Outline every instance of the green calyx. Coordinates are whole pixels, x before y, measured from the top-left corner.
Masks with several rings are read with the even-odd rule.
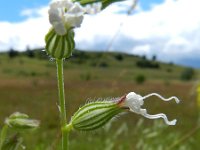
[[[39,121],[34,119],[30,119],[28,115],[22,113],[16,112],[14,113],[7,118],[6,117],[5,123],[8,127],[13,128],[17,130],[32,129],[39,127]]]
[[[80,131],[88,131],[97,129],[103,126],[108,122],[114,117],[123,111],[123,109],[119,107],[116,103],[107,101],[103,101],[101,102],[94,102],[87,104],[80,108],[79,109],[74,115],[71,120],[70,124],[72,125],[73,129]]]
[[[51,28],[45,37],[46,46],[45,49],[48,55],[49,55],[54,58],[63,59],[61,58],[66,58],[70,57],[75,46],[74,37],[74,33],[73,29],[68,29],[66,34],[64,35],[58,35],[53,28]]]

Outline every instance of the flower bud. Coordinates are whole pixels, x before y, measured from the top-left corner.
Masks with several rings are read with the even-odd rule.
[[[37,128],[39,126],[39,122],[38,120],[30,119],[28,115],[22,113],[16,112],[12,114],[8,117],[10,118],[6,118],[5,123],[7,125],[12,128],[17,129],[30,129]]]
[[[75,46],[74,37],[74,32],[72,28],[67,30],[67,33],[63,35],[58,35],[52,27],[45,37],[46,46],[45,50],[46,49],[47,54],[54,58],[63,59],[61,58],[66,58],[70,57]]]
[[[104,125],[114,117],[118,114],[122,112],[124,109],[119,107],[117,103],[110,101],[104,101],[100,102],[96,101],[98,102],[94,102],[87,104],[80,108],[79,109],[74,115],[71,120],[71,124],[73,129],[80,131],[85,131],[94,130]]]

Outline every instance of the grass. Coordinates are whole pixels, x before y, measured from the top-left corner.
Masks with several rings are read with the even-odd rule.
[[[97,53],[83,53],[83,58],[79,57],[75,57],[70,60],[66,60],[64,69],[65,75],[65,82],[67,106],[66,105],[68,118],[82,105],[88,101],[95,100],[99,98],[105,99],[115,97],[119,97],[131,91],[144,95],[152,92],[156,92],[166,97],[175,95],[183,101],[178,105],[174,102],[166,103],[154,97],[145,101],[145,106],[151,114],[162,112],[166,113],[170,119],[177,118],[178,122],[177,126],[167,126],[163,124],[162,120],[158,121],[154,121],[146,119],[141,120],[142,117],[132,113],[125,114],[112,122],[112,126],[107,125],[106,127],[90,133],[80,133],[74,132],[70,135],[71,141],[70,146],[72,150],[78,149],[83,150],[95,149],[96,150],[124,150],[159,149],[164,150],[177,141],[186,135],[197,126],[198,111],[197,111],[194,85],[193,81],[184,82],[180,80],[181,73],[184,69],[184,67],[169,64],[159,63],[160,69],[141,69],[136,66],[136,61],[142,58],[127,55],[123,55],[123,60],[120,61],[115,58],[115,54],[111,53],[105,54]],[[0,59],[0,126],[2,126],[4,119],[12,113],[18,111],[26,113],[33,118],[41,120],[41,127],[36,131],[23,135],[27,148],[33,150],[55,149],[59,143],[59,122],[57,106],[57,87],[55,62],[47,59],[28,58],[25,56],[21,56],[11,59],[6,54],[1,54]],[[198,149],[200,146],[199,142],[200,138],[200,130],[182,142],[171,149]],[[145,75],[146,81],[142,84],[138,84],[134,78],[139,74]],[[195,78],[199,78],[199,70],[195,70],[196,74]],[[98,65],[103,63],[105,65]]]

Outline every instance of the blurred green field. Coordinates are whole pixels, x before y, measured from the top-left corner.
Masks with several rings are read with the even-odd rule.
[[[66,104],[68,118],[82,105],[90,101],[100,99],[104,99],[122,96],[127,93],[133,91],[139,94],[144,95],[155,92],[167,97],[175,95],[181,99],[181,103],[178,105],[174,102],[167,103],[162,101],[155,97],[150,98],[144,103],[150,114],[162,112],[167,114],[170,120],[177,118],[178,122],[176,126],[166,126],[162,120],[155,121],[146,119],[138,115],[131,113],[125,114],[112,121],[112,123],[96,131],[87,133],[83,132],[81,133],[73,132],[70,136],[70,148],[73,150],[154,150],[165,150],[169,149],[180,150],[196,150],[200,148],[200,131],[196,129],[198,116],[198,109],[196,105],[196,94],[195,83],[196,79],[200,78],[200,71],[196,69],[193,79],[189,81],[183,81],[179,78],[186,67],[177,66],[170,63],[166,64],[157,62],[160,68],[141,68],[136,66],[136,62],[142,58],[123,54],[111,53],[89,53],[79,52],[78,55],[66,60],[64,64],[65,85],[67,105]],[[59,119],[57,105],[58,98],[57,93],[56,69],[54,60],[37,58],[29,58],[25,55],[21,55],[14,58],[9,58],[7,54],[0,54],[0,127],[2,127],[5,118],[15,111],[23,112],[36,119],[41,120],[41,125],[39,129],[33,132],[23,134],[25,146],[31,150],[54,150],[59,144],[60,133],[59,130]],[[142,75],[145,79],[144,83],[136,82],[136,77]],[[179,144],[175,143],[180,140]]]

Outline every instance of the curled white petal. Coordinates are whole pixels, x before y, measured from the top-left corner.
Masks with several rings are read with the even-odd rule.
[[[86,7],[82,7],[79,3],[76,2],[74,3],[69,0],[55,0],[50,4],[49,15],[49,20],[55,30],[57,34],[62,35],[66,34],[68,28],[80,27],[83,20],[83,16],[85,13],[94,14],[95,14],[101,11],[101,6],[103,5],[99,2],[87,5]]]
[[[85,12],[89,14],[96,14],[100,12],[102,7],[102,3],[100,2],[96,2],[98,3],[89,4],[85,6]]]
[[[175,119],[171,121],[169,121],[166,115],[162,113],[153,115],[148,114],[146,110],[147,109],[142,109],[141,107],[144,103],[144,99],[145,99],[151,96],[156,96],[163,100],[164,101],[169,101],[173,99],[175,99],[176,102],[179,103],[179,99],[178,98],[173,96],[169,98],[165,98],[160,95],[156,93],[152,93],[147,95],[143,97],[142,96],[137,94],[133,92],[130,92],[130,93],[126,95],[126,99],[124,101],[124,106],[129,108],[130,110],[131,111],[135,113],[139,114],[145,117],[150,119],[154,119],[163,118],[166,124],[171,125],[175,125],[176,123],[176,119]]]
[[[68,11],[69,14],[79,15],[83,15],[84,13],[84,8],[78,3],[74,3],[72,7],[70,7],[70,9]]]
[[[50,4],[50,8],[48,12],[49,14],[49,20],[52,25],[54,28],[57,34],[62,35],[66,34],[67,30],[66,28],[76,27],[80,27],[81,24],[83,19],[83,15],[85,12],[85,11],[79,3],[73,3],[70,1],[66,0],[62,0],[60,1],[54,1]]]
[[[57,34],[61,35],[65,35],[67,31],[66,30],[64,24],[60,22],[55,22],[51,24],[53,25],[55,30]]]
[[[156,96],[160,98],[161,100],[165,101],[169,101],[174,99],[176,102],[177,103],[181,102],[180,101],[177,97],[173,96],[168,98],[165,98],[160,95],[156,93],[153,93],[149,94],[143,97],[143,99],[145,99],[152,96]]]
[[[140,114],[141,108],[141,107],[144,103],[143,99],[141,98],[143,97],[133,92],[130,92],[130,93],[126,95],[126,98],[124,104],[125,102],[125,106],[129,107],[130,111]]]
[[[163,118],[166,124],[171,125],[175,125],[177,120],[175,119],[171,121],[169,121],[166,115],[162,113],[153,115],[148,114],[146,110],[147,109],[142,109],[141,111],[141,115],[142,115],[147,118],[152,119],[154,119]]]
[[[74,17],[73,15],[69,15],[69,14],[65,16],[65,18],[68,22],[68,25],[72,27],[80,27],[81,24],[83,20],[83,16],[78,16]]]
[[[80,27],[81,24],[83,20],[84,10],[80,5],[81,4],[76,3],[69,9],[68,13],[65,14],[65,21],[68,22],[68,25],[74,27]]]

